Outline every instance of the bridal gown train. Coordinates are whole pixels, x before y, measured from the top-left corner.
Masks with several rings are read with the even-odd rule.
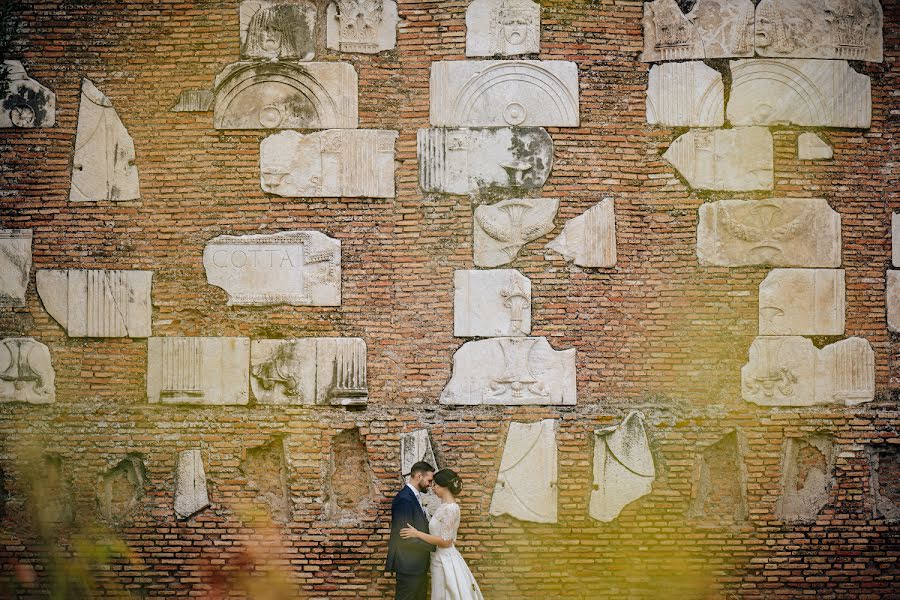
[[[483,600],[483,596],[475,580],[464,559],[455,546],[454,544],[447,548],[438,547],[432,555],[430,568],[432,584],[431,591],[431,600]],[[430,534],[455,542],[460,520],[460,509],[457,503],[449,503],[440,505],[428,523]]]

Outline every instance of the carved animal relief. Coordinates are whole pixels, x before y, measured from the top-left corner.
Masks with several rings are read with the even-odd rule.
[[[24,402],[34,404],[43,404],[55,402],[55,376],[48,347],[32,338],[7,338],[0,341],[0,402]]]
[[[557,523],[557,466],[556,421],[551,418],[534,423],[510,423],[490,508],[490,514],[497,516],[507,514],[520,520],[541,523]]]
[[[55,124],[55,112],[56,96],[52,91],[29,77],[21,62],[10,60],[4,60],[3,65],[7,73],[5,82],[7,86],[5,95],[0,102],[0,128],[27,128],[50,127]]]
[[[540,5],[530,0],[472,0],[466,10],[466,57],[501,56],[510,56],[540,52]]]
[[[372,54],[396,48],[396,28],[399,20],[396,1],[392,0],[336,0],[328,5],[326,13],[327,24],[326,35],[328,48],[343,52]]]
[[[250,348],[250,339],[241,337],[150,337],[148,342],[147,394],[150,403],[175,403],[216,405],[242,405],[248,403]]]
[[[561,234],[545,247],[560,254],[567,260],[572,260],[577,266],[607,268],[614,267],[617,261],[616,246],[614,202],[612,198],[606,198],[581,215],[570,220],[566,223]]]
[[[454,273],[454,336],[461,337],[524,336],[531,332],[531,281],[514,269],[498,270],[459,270]]]
[[[604,428],[594,431],[594,462],[593,466],[594,482],[590,500],[589,513],[593,518],[603,522],[610,522],[616,518],[624,507],[650,492],[655,476],[653,457],[644,427],[642,414],[632,411],[619,425]]]
[[[474,262],[479,267],[494,267],[506,264],[514,260],[524,244],[539,238],[553,230],[555,218],[559,203],[557,198],[538,199],[524,198],[506,200],[490,205],[482,204],[475,209],[473,222],[474,254]]]
[[[0,229],[0,306],[7,306],[20,307],[25,306],[25,298],[29,279],[32,260],[32,229]]]
[[[772,190],[774,184],[773,161],[773,139],[768,129],[761,127],[742,127],[744,128],[709,130],[699,129],[691,130],[674,140],[662,157],[674,166],[692,187],[708,190],[737,191]]]

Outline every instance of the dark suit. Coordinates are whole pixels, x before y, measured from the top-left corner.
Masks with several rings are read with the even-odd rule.
[[[406,484],[393,499],[391,529],[386,566],[386,571],[396,573],[396,600],[425,600],[427,589],[427,576],[431,554],[436,547],[417,538],[409,538],[405,539],[400,536],[400,530],[408,524],[421,531],[428,533],[428,519],[415,494]]]

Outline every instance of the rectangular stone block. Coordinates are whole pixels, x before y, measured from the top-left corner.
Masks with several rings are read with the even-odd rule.
[[[327,47],[341,52],[374,54],[383,51],[396,48],[396,32],[399,19],[396,0],[336,0],[328,4],[326,11],[326,33]]]
[[[845,278],[843,270],[819,269],[773,269],[759,286],[759,335],[843,335],[845,322]]]
[[[526,336],[531,332],[531,281],[514,269],[494,269],[492,270],[456,270],[454,278],[454,336],[462,337]]]
[[[55,372],[52,365],[49,347],[29,337],[0,339],[0,403],[13,402],[23,402],[33,404],[46,404],[55,402]]]
[[[207,481],[200,448],[180,451],[177,458],[174,503],[174,509],[177,519],[188,519],[206,508],[210,506],[207,488]]]
[[[32,229],[0,229],[0,306],[21,307],[25,306],[25,300],[32,261]]]
[[[496,516],[507,514],[519,520],[541,523],[557,523],[558,507],[556,421],[551,418],[533,423],[510,423],[490,508],[490,514]]]
[[[566,222],[561,234],[545,247],[558,253],[582,267],[612,268],[617,263],[614,199],[606,198],[581,215]]]
[[[683,12],[676,0],[655,0],[644,4],[643,30],[644,34],[644,51],[641,56],[641,61],[650,62],[693,59],[697,60],[743,56],[753,56],[754,8],[752,0],[696,0],[688,13]]]
[[[721,73],[699,61],[678,63],[665,63],[652,66],[649,73],[646,102],[647,122],[656,125],[693,127],[716,127],[724,125],[725,99]]]
[[[540,5],[530,0],[472,0],[466,10],[466,57],[511,56],[540,52]]]
[[[221,405],[245,405],[249,400],[250,339],[242,337],[150,337],[148,342],[147,393],[149,403]]]
[[[691,130],[674,140],[662,157],[673,165],[692,187],[706,190],[737,191],[771,190],[774,185],[774,153],[771,133],[765,127],[743,127],[733,129]]]

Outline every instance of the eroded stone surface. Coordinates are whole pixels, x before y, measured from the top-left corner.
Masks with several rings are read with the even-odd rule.
[[[560,235],[547,244],[546,248],[555,251],[578,266],[607,268],[614,267],[617,261],[616,246],[614,200],[610,198],[606,198],[581,215],[566,222]]]
[[[52,91],[29,77],[21,62],[12,60],[4,60],[3,65],[7,71],[6,82],[8,86],[5,96],[0,103],[0,128],[8,128],[12,127],[25,128],[52,127],[55,122],[55,112],[56,96]]]
[[[69,201],[99,201],[103,200],[122,201],[140,198],[138,171],[135,165],[136,160],[133,140],[122,123],[110,100],[88,80],[83,79],[74,153]]]
[[[490,506],[490,514],[497,516],[507,514],[520,520],[542,523],[557,523],[557,467],[556,422],[552,418],[532,423],[510,423],[499,471]]]
[[[283,437],[279,437],[269,443],[260,446],[247,449],[245,457],[241,464],[241,470],[247,480],[247,486],[255,495],[255,499],[266,506],[275,522],[285,523],[290,520],[291,512],[290,499],[287,475],[287,463]]]
[[[442,468],[434,452],[430,435],[426,428],[401,434],[400,443],[401,475],[404,482],[410,473],[412,467],[416,462],[423,461],[429,464],[436,469]],[[433,514],[442,503],[439,498],[430,487],[429,490],[421,495],[420,500],[424,509],[429,516]]]
[[[594,431],[594,461],[593,465],[594,487],[590,497],[589,512],[590,516],[602,522],[609,522],[615,519],[624,507],[641,497],[650,493],[655,476],[654,461],[643,423],[643,416],[636,412],[632,412],[619,424]]]
[[[20,307],[25,306],[25,299],[32,261],[32,229],[0,229],[0,306],[7,306]]]
[[[192,89],[190,90],[183,90],[171,110],[174,112],[207,112],[212,110],[214,99],[212,90],[198,89]]]
[[[888,329],[891,331],[900,333],[900,271],[894,270],[887,270],[886,291],[886,309]]]
[[[646,103],[647,123],[668,126],[705,127],[723,126],[725,109],[724,90],[721,73],[699,61],[667,63],[652,66],[649,73]]]
[[[875,364],[874,351],[866,338],[852,337],[826,346],[819,351],[816,395],[824,397],[826,401],[851,406],[873,401],[875,392]]]
[[[240,26],[241,58],[273,61],[282,60],[308,61],[314,59],[315,45],[316,8],[312,3],[296,0],[286,1],[246,0],[240,4]]]
[[[0,339],[0,402],[24,402],[34,404],[43,404],[55,402],[55,372],[52,366],[50,353],[47,346],[29,337]]]
[[[841,217],[822,199],[773,198],[759,201],[724,200],[700,205],[697,239],[697,254],[700,264],[722,266],[768,265],[787,267],[810,267],[833,268],[841,265]]]
[[[746,497],[747,471],[742,458],[746,453],[745,443],[737,431],[732,431],[715,442],[703,448],[694,466],[692,496],[692,502],[687,516],[731,523],[740,523],[748,518],[748,510]]]
[[[462,337],[526,336],[531,332],[531,281],[515,269],[498,269],[496,270],[456,270],[454,277],[454,336]]]
[[[731,62],[732,84],[727,109],[728,120],[735,126],[792,124],[796,125],[853,128],[868,128],[871,123],[871,83],[869,77],[855,72],[846,61],[814,60],[745,59]]]
[[[891,227],[892,243],[892,265],[896,268],[900,267],[900,213],[892,213],[892,223]]]
[[[736,191],[771,190],[774,184],[773,161],[773,141],[770,131],[763,127],[743,127],[732,129],[703,130],[699,129],[691,130],[674,140],[663,157],[675,167],[692,187],[709,190]]]
[[[900,448],[890,445],[869,446],[870,478],[871,493],[874,499],[874,516],[884,518],[890,521],[900,521]]]
[[[315,231],[287,231],[273,234],[256,234],[241,236],[222,235],[210,240],[204,249],[203,262],[209,284],[222,288],[228,293],[228,305],[274,305],[279,304],[325,306],[339,306],[341,302],[341,254],[340,241]]]
[[[384,130],[330,130],[303,135],[294,131],[284,131],[265,138],[260,145],[260,178],[263,191],[286,197],[367,197],[390,198],[395,197],[394,174],[394,145],[399,132]]]
[[[430,83],[431,110],[430,119],[433,126],[455,127],[550,126],[567,127],[579,125],[579,94],[577,64],[565,61],[506,60],[482,61],[438,61],[432,63]]]
[[[543,185],[550,173],[553,162],[553,142],[546,130],[534,127],[473,128],[457,129],[435,128],[417,130],[420,186],[422,190],[458,194],[473,194],[483,190],[497,187],[506,188],[537,189]]]
[[[830,145],[823,140],[817,134],[810,132],[804,132],[798,136],[798,159],[803,160],[827,160],[833,158],[833,151]]]
[[[510,56],[540,52],[540,5],[530,0],[472,0],[466,10],[466,57],[499,56]]]
[[[454,353],[452,377],[440,396],[441,404],[462,405],[491,404],[514,405],[542,404],[547,405],[572,405],[576,404],[575,349],[557,351],[553,349],[545,337],[502,337],[465,343]]]
[[[65,329],[69,337],[121,337],[142,338],[151,336],[151,271],[107,270],[73,270],[38,270],[36,274],[37,291],[47,312]]]
[[[474,262],[478,267],[495,267],[506,264],[514,260],[518,253],[525,244],[539,238],[553,230],[555,218],[559,203],[558,198],[523,198],[506,200],[490,205],[482,204],[475,209],[473,222]]]
[[[759,335],[843,335],[845,322],[845,276],[843,270],[821,269],[773,269],[761,283],[759,289]]]
[[[785,521],[803,521],[814,520],[822,508],[828,503],[830,490],[834,481],[833,471],[834,463],[833,438],[825,435],[813,435],[803,438],[786,438],[784,446],[784,453],[782,465],[781,496],[776,504],[776,514]]]
[[[697,0],[688,14],[683,13],[676,0],[656,0],[644,4],[643,28],[644,32],[644,50],[640,60],[647,62],[677,60],[722,58],[753,55],[754,9],[752,0]]]
[[[104,473],[98,480],[98,506],[100,514],[104,519],[113,523],[120,524],[124,522],[136,512],[144,495],[144,485],[146,478],[146,473],[143,461],[138,454],[130,454]]]
[[[188,519],[210,506],[207,488],[207,481],[200,449],[192,449],[179,452],[177,460],[174,502],[174,509],[177,519]]]
[[[326,36],[328,48],[350,53],[365,53],[372,54],[396,48],[396,28],[399,20],[396,1],[392,0],[337,0],[330,3],[326,10]]]
[[[340,432],[332,438],[330,461],[325,486],[324,517],[329,520],[345,524],[354,522],[375,504],[379,497],[377,479],[371,467],[365,442],[358,428],[352,428]]]
[[[250,351],[250,339],[242,337],[150,337],[148,343],[147,395],[150,403],[176,403],[218,405],[242,405],[248,402]]]

